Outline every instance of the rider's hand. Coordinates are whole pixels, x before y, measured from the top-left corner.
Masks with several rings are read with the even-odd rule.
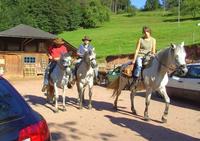
[[[51,61],[52,59],[54,58],[50,55],[48,56]]]

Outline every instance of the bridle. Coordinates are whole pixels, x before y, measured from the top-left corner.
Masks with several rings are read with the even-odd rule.
[[[70,65],[64,66],[61,64],[61,60],[60,59],[58,63],[57,61],[58,66],[63,70],[65,70],[65,69],[70,67]]]
[[[162,64],[160,65],[172,71],[176,70],[174,69],[176,68],[169,67],[160,61],[156,55],[155,58],[158,62],[160,64]]]

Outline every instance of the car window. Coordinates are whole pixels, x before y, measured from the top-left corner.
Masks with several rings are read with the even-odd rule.
[[[194,67],[190,67],[187,74],[187,77],[194,78],[200,78],[200,66],[192,66]]]
[[[22,112],[23,108],[23,107],[20,101],[19,102],[19,97],[15,96],[17,95],[13,93],[17,92],[5,81],[4,80],[0,80],[0,122],[13,117],[17,117],[21,115],[23,111]]]

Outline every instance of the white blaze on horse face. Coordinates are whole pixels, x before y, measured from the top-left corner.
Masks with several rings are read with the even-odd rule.
[[[68,57],[63,58],[63,66],[67,67],[71,65],[71,60],[72,60],[71,56],[66,56]]]
[[[176,62],[178,66],[183,65],[184,65],[187,63],[185,62],[186,54],[184,47],[184,42],[182,42],[181,45],[180,45],[176,47],[175,56]]]

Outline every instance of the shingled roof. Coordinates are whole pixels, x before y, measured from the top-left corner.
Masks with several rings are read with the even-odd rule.
[[[22,24],[18,25],[17,26],[7,30],[0,32],[0,37],[8,37],[23,38],[27,38],[42,39],[52,39],[56,38],[56,35],[51,34],[49,33],[36,28],[34,28],[30,26]]]

